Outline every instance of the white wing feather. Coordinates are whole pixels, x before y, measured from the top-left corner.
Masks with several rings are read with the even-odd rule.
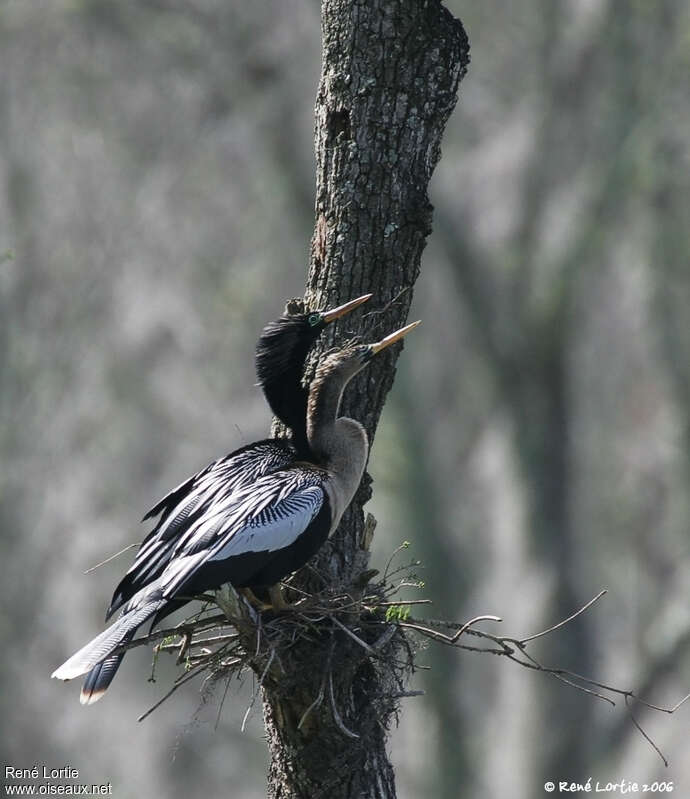
[[[249,553],[276,552],[289,546],[303,533],[318,514],[324,502],[324,491],[321,485],[322,477],[314,473],[289,470],[258,481],[252,486],[234,494],[234,503],[225,502],[211,515],[205,515],[192,526],[178,543],[169,564],[161,576],[165,597],[173,597],[176,593],[184,591],[184,585],[206,562],[219,561]]]

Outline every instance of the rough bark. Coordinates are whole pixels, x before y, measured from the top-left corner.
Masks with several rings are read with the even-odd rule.
[[[431,232],[432,207],[426,190],[439,157],[443,128],[456,102],[458,85],[467,68],[469,47],[462,25],[437,0],[322,0],[323,63],[316,104],[316,149],[317,171],[315,225],[305,299],[309,307],[326,307],[370,291],[378,313],[364,317],[367,341],[405,324],[426,238]],[[264,711],[271,761],[268,789],[269,797],[395,797],[394,775],[386,750],[386,732],[397,703],[398,677],[386,664],[386,657],[372,658],[352,637],[331,628],[310,642],[299,643],[263,673]],[[353,590],[368,565],[369,526],[365,531],[363,504],[371,497],[370,480],[367,476],[335,535],[316,560],[316,569],[302,570],[301,583],[311,589]],[[392,386],[399,347],[384,352],[348,387],[341,412],[363,422],[371,443],[388,392]],[[405,645],[398,633],[386,642],[390,662]],[[321,351],[333,345],[332,331],[321,343]],[[299,730],[298,723],[315,700],[316,704]]]

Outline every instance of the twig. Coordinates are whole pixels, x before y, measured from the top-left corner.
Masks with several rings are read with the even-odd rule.
[[[367,319],[371,317],[379,316],[387,312],[390,308],[399,303],[402,296],[410,290],[411,286],[405,286],[384,306],[379,309],[374,309],[361,315],[363,320]],[[369,326],[366,331],[366,336],[367,336],[378,327],[379,323],[374,321],[373,325]]]
[[[589,694],[606,702],[615,707],[615,702],[602,694],[592,689],[581,685],[564,675],[567,674],[575,679],[581,679],[587,682],[592,682],[583,678],[560,669],[550,669],[544,666],[523,649],[522,653],[534,666],[536,670],[545,672],[557,680],[574,688],[584,693]],[[515,659],[515,662],[522,663],[519,659]]]
[[[433,604],[433,600],[427,599],[419,599],[417,600],[405,600],[376,602],[376,607],[391,607],[411,605]],[[496,617],[477,617],[480,618],[487,618],[496,619]]]
[[[186,656],[186,665],[193,670],[179,677],[169,692],[139,719],[144,719],[183,684],[199,674],[207,671],[206,681],[229,672],[222,702],[227,694],[230,676],[250,667],[256,674],[261,670],[256,687],[242,722],[243,731],[271,666],[277,661],[282,672],[288,674],[282,660],[296,644],[319,644],[326,625],[330,625],[331,645],[317,695],[301,716],[298,727],[303,728],[312,712],[323,703],[328,678],[329,697],[334,723],[344,736],[355,739],[361,736],[346,727],[336,705],[332,666],[336,627],[368,654],[395,671],[398,690],[388,694],[390,701],[422,693],[404,690],[404,675],[416,668],[410,643],[404,634],[399,639],[407,647],[408,658],[401,662],[394,649],[387,651],[397,632],[408,631],[432,641],[468,651],[505,657],[524,668],[543,673],[583,693],[615,706],[614,698],[622,697],[635,727],[667,764],[666,758],[632,713],[631,704],[633,700],[654,711],[672,714],[690,699],[690,693],[672,707],[659,706],[639,698],[634,691],[616,687],[566,669],[545,665],[527,651],[530,643],[562,628],[587,611],[605,594],[604,589],[570,616],[540,632],[523,637],[500,636],[474,628],[480,621],[501,622],[498,616],[480,615],[463,623],[446,620],[385,619],[387,609],[408,605],[431,604],[425,599],[404,601],[395,596],[417,563],[394,569],[389,568],[394,557],[404,546],[399,547],[389,561],[384,579],[363,598],[346,593],[309,595],[303,592],[304,602],[296,613],[265,618],[240,602],[239,617],[230,619],[237,632],[231,631],[226,613],[210,615],[206,607],[174,628],[157,631],[133,640],[113,651],[117,652],[169,638],[173,640],[158,644],[156,651],[178,651],[178,662]],[[468,644],[467,635],[480,640],[477,645]],[[218,631],[217,635],[203,633],[211,630]]]
[[[336,707],[335,702],[333,686],[332,671],[329,670],[329,691],[332,711],[334,720],[337,726],[345,736],[354,739],[360,739],[360,735],[348,729],[345,725]]]
[[[194,632],[198,632],[204,629],[221,626],[223,622],[228,623],[224,614],[217,614],[213,616],[193,622],[189,620],[185,620],[175,627],[152,632],[146,635],[131,640],[122,644],[114,649],[111,654],[115,654],[129,650],[137,647],[144,646],[167,637],[184,635],[187,630]]]
[[[241,731],[244,732],[250,714],[262,685],[275,656],[275,650],[271,649],[270,655],[254,692],[253,693],[250,703],[244,715],[241,727]]]
[[[325,690],[326,675],[324,673],[319,692],[316,698],[304,712],[297,726],[298,730],[302,729],[304,723],[312,711],[313,710],[320,706],[323,701]]]
[[[523,644],[549,634],[573,621],[577,617],[583,613],[609,591],[604,589],[588,602],[584,606],[567,618],[547,629],[535,634],[520,639]]]
[[[136,720],[141,723],[145,719],[164,702],[176,691],[184,684],[195,677],[200,673],[200,670],[196,670],[185,677],[176,681],[167,693]]]
[[[333,615],[332,621],[344,632],[355,641],[368,653],[373,656],[377,655],[376,651],[368,644],[360,638],[351,630],[344,625]]]
[[[237,640],[239,636],[237,633],[230,633],[192,641],[192,646],[196,647],[208,645],[212,645],[226,641]]]
[[[647,702],[630,692],[626,692],[626,696],[633,698],[639,703],[651,709],[668,714],[673,714],[690,698],[690,694],[687,695],[673,706],[672,708],[666,708]]]
[[[409,542],[405,541],[394,550],[392,554],[391,554],[384,570],[383,579],[384,583],[388,579],[390,566],[398,553],[405,549],[409,548]]]
[[[416,631],[431,639],[448,645],[473,651],[494,651],[500,654],[509,655],[515,651],[504,642],[510,639],[504,639],[487,634],[474,632],[482,637],[493,641],[499,645],[501,649],[495,650],[474,647],[464,644],[458,644],[458,638],[461,633],[469,630],[469,623],[462,626],[459,631],[452,636],[448,636],[433,629],[422,625],[413,619],[397,622],[402,626]]]
[[[227,679],[226,679],[224,691],[219,706],[214,727],[214,732],[216,732],[219,725],[223,707],[227,696],[232,675],[228,675]]]
[[[397,631],[397,626],[393,624],[389,624],[382,634],[371,646],[372,649],[378,652],[385,648],[395,635]]]
[[[110,556],[104,560],[89,568],[83,572],[84,575],[91,573],[102,566],[105,565],[118,557],[131,549],[140,547],[140,543],[135,543],[127,546],[118,552]]]
[[[659,755],[666,767],[669,765],[668,761],[660,749],[656,744],[644,730],[636,719],[629,704],[629,696],[625,695],[625,703],[632,721],[634,725],[642,735]]]
[[[615,706],[616,702],[605,694],[606,692],[623,697],[634,725],[659,755],[666,765],[669,765],[659,748],[641,726],[632,713],[629,703],[633,699],[644,706],[656,711],[672,714],[690,699],[690,693],[670,708],[655,705],[638,698],[634,691],[618,688],[565,669],[546,666],[526,651],[528,643],[562,628],[586,611],[608,592],[604,589],[577,611],[562,621],[541,632],[524,637],[497,636],[469,628],[477,621],[483,619],[500,620],[496,617],[478,617],[460,626],[457,632],[450,636],[433,629],[433,627],[458,627],[457,623],[435,620],[429,620],[422,624],[413,619],[395,622],[400,626],[408,628],[427,638],[447,645],[478,652],[485,652],[504,656],[521,666],[547,674],[557,680],[578,690]],[[464,632],[495,642],[499,648],[495,649],[470,646],[457,641]]]
[[[183,639],[179,647],[179,651],[176,662],[178,666],[182,663],[189,648],[192,638],[192,632],[188,629],[183,632]]]
[[[490,615],[482,615],[474,618],[465,623],[450,639],[452,643],[458,640],[462,635],[464,633],[477,623],[481,621],[489,621],[502,622],[502,619],[496,616]]]

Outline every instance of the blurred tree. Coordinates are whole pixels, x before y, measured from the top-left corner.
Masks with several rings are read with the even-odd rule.
[[[675,67],[682,52],[681,38],[686,10],[672,0],[652,9],[615,0],[602,4],[591,21],[591,32],[574,45],[573,4],[565,0],[535,2],[534,46],[528,60],[542,87],[536,100],[517,96],[515,103],[529,106],[531,137],[515,187],[514,219],[509,234],[483,240],[472,217],[439,213],[439,242],[444,247],[457,293],[491,384],[491,407],[500,409],[507,425],[527,511],[525,524],[534,559],[554,578],[549,617],[564,617],[583,602],[583,568],[587,562],[577,506],[578,484],[576,452],[579,392],[575,363],[579,340],[588,322],[582,302],[604,262],[625,255],[626,242],[640,233],[627,228],[649,184],[653,185],[647,208],[657,210],[645,220],[656,225],[658,239],[652,244],[664,267],[656,286],[661,338],[681,408],[688,408],[687,306],[687,225],[679,224],[679,213],[687,212],[687,171],[665,168],[682,157],[676,130],[654,117],[661,104],[677,96]],[[540,748],[540,772],[575,780],[586,771],[602,741],[581,733],[594,725],[595,706],[563,691],[552,697],[568,720]],[[597,665],[596,628],[590,617],[582,616],[566,637],[551,646],[552,657],[580,673],[591,674]],[[673,660],[686,652],[689,636],[682,634],[658,662],[656,654],[645,660],[642,690],[650,691]],[[568,218],[567,234],[560,236],[549,228],[559,212]],[[644,513],[641,536],[649,536],[659,518]],[[648,67],[655,52],[664,52],[651,87]],[[561,207],[562,197],[577,196],[575,213]],[[644,168],[651,149],[656,152],[652,167]],[[618,544],[627,547],[631,524]],[[659,511],[664,498],[652,499],[650,504]],[[587,191],[574,189],[580,179]]]
[[[3,588],[1,696],[4,760],[20,764],[73,762],[126,794],[260,796],[266,753],[260,723],[239,734],[247,693],[230,691],[215,735],[216,706],[197,713],[199,698],[192,684],[142,726],[131,722],[160,689],[141,680],[147,654],[133,652],[114,699],[84,714],[74,707],[74,693],[49,683],[47,673],[102,622],[93,579],[74,575],[140,536],[133,521],[156,495],[219,452],[263,435],[268,419],[252,385],[251,352],[257,333],[301,283],[313,207],[312,102],[319,66],[319,4],[306,0],[246,4],[238,0],[53,0],[17,0],[0,5],[0,253],[13,249],[15,260],[0,263],[0,551],[9,567]],[[688,514],[690,510],[689,137],[690,5],[684,0],[641,2],[446,0],[471,33],[475,56],[461,106],[444,132],[444,160],[430,191],[439,212],[414,301],[425,323],[409,342],[423,357],[403,358],[371,459],[378,526],[372,563],[378,566],[403,539],[410,539],[438,613],[461,619],[493,611],[526,633],[548,625],[607,585],[608,599],[573,630],[539,646],[564,665],[592,664],[600,677],[628,681],[661,702],[675,701],[690,666]],[[447,651],[423,652],[427,694],[408,703],[392,748],[400,796],[456,799],[459,783],[468,795],[534,797],[563,761],[569,774],[580,764],[602,777],[654,775],[657,757],[624,715],[596,704],[499,661]],[[682,717],[649,729],[670,759],[679,794],[690,782]],[[537,477],[550,458],[565,460],[568,485],[551,499]],[[567,527],[544,537],[543,509],[566,503]],[[562,293],[567,311],[554,313],[568,329],[549,343],[548,306]],[[515,363],[520,390],[502,382],[493,345]],[[553,414],[538,415],[561,402],[568,441],[548,440]],[[559,381],[546,381],[545,355],[561,348]],[[123,564],[114,563],[101,574],[116,583]],[[532,468],[518,448],[535,443]]]

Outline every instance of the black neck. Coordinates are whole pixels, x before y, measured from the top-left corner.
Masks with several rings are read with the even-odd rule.
[[[301,370],[294,374],[286,373],[279,379],[269,381],[262,386],[266,399],[274,414],[278,418],[291,430],[293,442],[301,457],[305,457],[309,450],[306,431],[306,417],[308,393],[301,385]]]
[[[310,348],[320,332],[320,328],[310,327],[303,316],[285,316],[268,325],[264,330],[257,345],[256,356],[256,367],[258,379],[271,410],[292,432],[293,441],[300,457],[306,457],[309,452],[306,430],[306,419],[308,392],[302,385],[304,365]]]

